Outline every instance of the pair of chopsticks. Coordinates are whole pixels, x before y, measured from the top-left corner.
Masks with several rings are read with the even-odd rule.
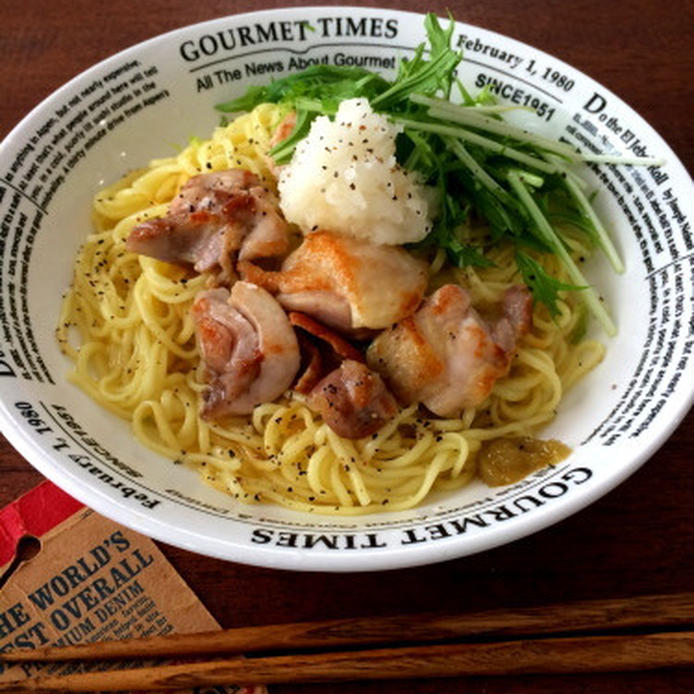
[[[239,628],[214,632],[95,643],[66,647],[45,647],[30,651],[18,650],[2,654],[0,660],[42,662],[169,657],[174,658],[257,653],[396,644],[387,648],[236,658],[225,658],[123,670],[44,676],[0,684],[0,692],[22,692],[157,691],[226,684],[277,683],[385,679],[623,671],[694,665],[694,594],[678,594],[580,602],[536,608],[501,610],[451,615],[430,614],[360,618]]]

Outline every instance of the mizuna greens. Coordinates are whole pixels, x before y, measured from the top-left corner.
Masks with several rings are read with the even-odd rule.
[[[423,20],[428,41],[419,45],[412,58],[400,60],[397,76],[392,82],[363,68],[317,65],[264,86],[252,86],[242,97],[216,106],[222,112],[247,111],[264,102],[280,103],[297,112],[297,122],[292,134],[269,152],[278,164],[289,162],[296,144],[307,135],[313,120],[319,115],[334,115],[341,100],[366,97],[375,111],[384,113],[405,128],[397,139],[397,158],[402,166],[420,173],[424,182],[437,188],[440,194],[440,210],[431,233],[418,246],[444,248],[449,261],[458,267],[489,264],[484,247],[471,242],[466,223],[472,214],[487,221],[491,238],[484,243],[512,242],[515,248],[515,258],[519,273],[532,292],[534,300],[544,303],[552,316],[558,312],[558,291],[579,290],[589,311],[598,319],[608,336],[616,335],[616,328],[595,289],[591,287],[569,253],[561,232],[563,223],[569,222],[605,253],[615,271],[621,273],[625,268],[608,234],[592,208],[585,184],[569,167],[576,162],[589,160],[604,163],[654,164],[653,161],[582,155],[570,146],[504,123],[500,114],[510,107],[497,106],[484,90],[474,99],[457,78],[456,69],[464,56],[450,47],[455,24],[452,20],[445,31],[431,12]],[[564,265],[573,285],[558,281],[526,253],[528,248],[555,254]],[[458,92],[460,104],[451,100],[453,90]]]

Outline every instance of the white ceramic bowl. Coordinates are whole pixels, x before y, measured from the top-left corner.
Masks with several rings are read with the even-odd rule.
[[[441,495],[413,511],[343,519],[302,514],[267,505],[242,505],[203,484],[193,471],[166,463],[136,442],[125,423],[101,409],[63,378],[69,366],[59,350],[53,335],[62,293],[69,284],[75,252],[90,228],[90,202],[94,191],[130,170],[169,153],[171,143],[183,144],[192,133],[205,138],[219,121],[213,105],[242,93],[246,87],[321,58],[339,64],[370,57],[392,66],[424,39],[421,16],[388,10],[331,7],[270,11],[224,18],[175,31],[128,49],[79,75],[39,105],[10,134],[0,149],[0,336],[0,421],[7,438],[38,470],[95,510],[149,535],[196,552],[250,564],[298,570],[359,571],[413,566],[462,556],[517,539],[560,520],[600,497],[636,470],[667,438],[692,404],[692,300],[693,276],[690,202],[694,196],[691,179],[668,146],[637,114],[601,85],[553,57],[518,42],[470,25],[458,24],[454,35],[466,51],[460,74],[466,84],[477,86],[494,79],[503,101],[535,105],[542,116],[529,116],[532,127],[544,120],[543,131],[600,151],[663,157],[667,164],[658,169],[599,166],[586,174],[601,191],[596,203],[602,218],[609,222],[629,271],[619,278],[598,260],[590,273],[605,295],[620,327],[603,363],[564,398],[556,421],[544,433],[570,444],[574,453],[557,467],[545,469],[510,487],[491,490],[478,482],[459,492]]]

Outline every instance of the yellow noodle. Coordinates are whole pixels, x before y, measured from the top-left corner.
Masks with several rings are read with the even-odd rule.
[[[156,160],[96,194],[93,209],[94,232],[87,237],[76,258],[73,282],[64,300],[56,334],[62,349],[76,364],[69,378],[107,410],[130,421],[135,437],[168,460],[193,466],[209,484],[244,502],[273,502],[299,511],[349,515],[412,508],[436,490],[450,491],[466,485],[475,477],[475,455],[484,441],[508,435],[531,434],[554,417],[564,392],[602,359],[603,346],[593,341],[573,342],[584,317],[573,296],[561,297],[558,315],[551,318],[544,307],[535,307],[532,328],[519,346],[509,374],[496,382],[490,398],[478,408],[468,408],[456,419],[427,417],[417,405],[404,408],[375,435],[354,441],[339,438],[295,393],[257,407],[250,416],[207,422],[198,415],[205,385],[190,310],[195,294],[207,283],[204,275],[192,277],[178,267],[126,252],[124,242],[133,228],[143,220],[163,215],[182,184],[197,173],[242,167],[258,175],[272,188],[275,184],[265,156],[273,132],[285,113],[276,105],[262,105],[228,125],[216,129],[209,141],[193,140],[178,155]],[[454,280],[469,289],[474,303],[497,303],[507,288],[518,281],[511,247],[496,248],[489,252],[493,267],[458,270],[446,267],[443,251],[438,251],[430,262],[431,289]],[[566,279],[555,258],[536,256],[553,275]],[[576,257],[588,255],[578,236],[572,236],[567,244]],[[469,238],[484,242],[485,228],[463,229]]]

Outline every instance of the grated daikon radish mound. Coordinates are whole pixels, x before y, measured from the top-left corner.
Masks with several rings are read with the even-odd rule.
[[[326,115],[316,118],[307,137],[297,146],[291,162],[282,169],[279,180],[280,206],[287,220],[296,224],[306,233],[320,229],[327,230],[382,244],[401,244],[419,241],[431,230],[433,191],[418,183],[416,174],[404,170],[397,163],[395,157],[395,137],[403,129],[389,122],[385,116],[374,113],[366,99],[350,99],[342,102],[333,122]]]

